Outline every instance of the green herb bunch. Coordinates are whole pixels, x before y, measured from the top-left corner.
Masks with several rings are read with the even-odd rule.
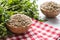
[[[37,8],[38,6],[36,4],[36,0],[33,0],[33,2],[30,2],[30,0],[4,0],[2,3],[6,11],[15,13],[16,12],[20,12],[18,13],[24,14],[31,17],[32,18],[38,19],[38,15],[39,15]]]
[[[0,37],[3,37],[8,34],[8,31],[6,27],[6,23],[9,19],[10,16],[16,13],[24,14],[32,18],[34,18],[38,20],[38,16],[39,14],[37,8],[38,6],[36,4],[36,0],[33,0],[33,2],[30,2],[30,0],[0,0]]]
[[[0,6],[0,38],[6,36],[7,32],[7,30],[5,26],[5,21],[6,23],[5,19],[6,20],[4,11],[3,7]]]

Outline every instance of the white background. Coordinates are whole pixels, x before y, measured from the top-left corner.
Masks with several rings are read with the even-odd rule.
[[[44,22],[46,23],[54,26],[55,27],[60,28],[60,15],[59,15],[55,18],[46,18],[48,21]],[[45,16],[43,15],[40,9],[41,4],[45,2],[51,1],[58,2],[56,3],[60,4],[60,0],[38,0],[37,2],[39,11],[41,18],[45,18]]]

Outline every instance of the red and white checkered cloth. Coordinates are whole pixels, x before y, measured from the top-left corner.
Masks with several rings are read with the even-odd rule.
[[[31,25],[29,30],[28,31],[25,35],[13,36],[12,38],[8,38],[5,40],[57,40],[57,39],[60,35],[59,36],[60,32],[60,29],[56,28],[54,28],[54,27],[49,25],[42,22],[40,22],[36,20],[33,19],[33,21],[32,25]]]

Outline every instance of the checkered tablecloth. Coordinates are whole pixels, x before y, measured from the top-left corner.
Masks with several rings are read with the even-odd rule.
[[[57,40],[57,39],[60,35],[59,36],[60,32],[60,29],[56,28],[53,27],[53,26],[46,24],[42,22],[40,22],[36,20],[33,19],[33,22],[31,26],[30,27],[30,28],[26,34],[17,36],[14,36],[10,38],[9,37],[5,40]]]

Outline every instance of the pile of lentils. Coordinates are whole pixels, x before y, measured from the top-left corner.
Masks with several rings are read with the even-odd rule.
[[[45,3],[41,5],[41,8],[45,9],[43,10],[54,11],[59,11],[60,9],[60,4],[58,4],[55,2],[49,1],[51,2],[45,2]]]
[[[9,25],[15,27],[13,26],[18,27],[23,27],[30,26],[28,25],[32,23],[32,22],[31,18],[23,14],[14,14],[16,15],[12,15],[9,20],[8,23]]]

